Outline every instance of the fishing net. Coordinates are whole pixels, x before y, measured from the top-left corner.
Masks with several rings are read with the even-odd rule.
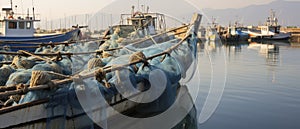
[[[28,84],[31,77],[31,70],[24,70],[20,69],[10,75],[8,81],[7,80],[6,85],[10,85],[23,84]]]
[[[73,55],[70,57],[64,57],[60,60],[56,62],[52,61],[47,62],[43,61],[37,62],[34,58],[14,57],[13,64],[17,70],[15,70],[9,66],[2,67],[0,70],[0,82],[7,85],[16,84],[30,84],[30,87],[47,84],[53,85],[52,80],[60,78],[55,75],[50,74],[45,71],[51,71],[59,74],[68,75],[74,75],[78,74],[81,76],[91,73],[95,73],[94,76],[86,79],[73,79],[74,82],[61,85],[57,88],[37,91],[31,91],[26,94],[20,99],[19,104],[30,102],[45,98],[49,98],[49,102],[44,106],[47,110],[47,128],[65,128],[67,123],[67,118],[73,117],[77,115],[81,116],[85,119],[79,123],[73,122],[74,126],[81,126],[84,122],[86,128],[93,128],[93,121],[89,119],[78,98],[78,94],[85,95],[88,99],[86,101],[99,104],[103,106],[105,102],[113,104],[115,97],[121,94],[124,98],[128,98],[137,94],[144,94],[142,99],[133,97],[127,101],[137,102],[143,101],[142,105],[147,106],[149,110],[141,109],[136,111],[141,113],[160,112],[166,110],[172,105],[176,98],[176,91],[179,86],[179,82],[182,78],[187,76],[186,71],[190,66],[195,57],[196,45],[196,40],[189,40],[185,41],[174,50],[148,60],[147,58],[158,54],[164,52],[177,44],[180,40],[173,36],[163,35],[159,37],[150,38],[142,42],[142,39],[133,40],[141,43],[130,43],[125,40],[119,42],[117,37],[113,37],[100,46],[98,42],[93,42],[77,43],[69,46],[59,45],[54,47],[44,46],[37,49],[36,53],[46,53],[68,52],[72,53],[87,52],[92,52],[123,47],[123,49],[110,51],[103,51],[102,53],[92,54]],[[101,101],[96,91],[100,91],[106,101]],[[100,117],[108,117],[103,114],[96,114]],[[125,64],[139,62],[130,66]],[[116,69],[111,72],[107,69]],[[54,121],[59,124],[52,125]]]
[[[6,61],[13,61],[11,60],[15,57],[13,55],[3,54],[4,55],[0,54],[0,61],[3,61],[1,62]],[[0,50],[0,52],[8,52],[11,50]]]
[[[3,61],[4,59],[4,55],[0,55],[0,61]]]
[[[72,73],[72,63],[71,59],[64,57],[63,58],[63,59],[57,62],[57,64],[61,69],[62,67],[62,73],[65,75],[71,75]]]
[[[120,93],[125,97],[132,95],[135,93],[146,92],[154,87],[154,91],[144,96],[144,99],[151,98],[151,96],[155,96],[156,91],[158,92],[162,90],[162,94],[158,95],[155,100],[145,104],[150,110],[137,110],[137,112],[147,113],[150,112],[159,112],[168,109],[174,101],[176,97],[176,91],[180,83],[178,83],[183,75],[185,69],[189,67],[191,62],[190,62],[194,55],[191,51],[191,47],[187,41],[185,43],[169,54],[156,57],[146,62],[137,63],[135,66],[125,66],[120,69],[110,73],[106,73],[104,77],[100,79],[92,78],[85,79],[81,81],[65,85],[64,87],[57,90],[52,94],[50,94],[50,101],[46,106],[48,113],[47,124],[50,128],[52,122],[57,120],[57,111],[61,114],[59,118],[60,128],[64,128],[66,123],[66,118],[67,116],[85,112],[77,97],[77,94],[82,94],[90,97],[91,100],[85,100],[95,103],[104,103],[97,99],[97,95],[96,91],[99,90],[104,95],[107,102],[112,102],[113,98]],[[84,55],[72,56],[71,60],[73,67],[73,73],[79,71],[82,76],[86,74],[99,69],[99,67],[113,66],[110,68],[115,68],[131,62],[145,60],[146,57],[152,56],[165,50],[179,42],[175,39],[159,44],[151,43],[153,44],[145,48],[134,45],[128,45],[124,47],[124,49],[112,52],[114,56],[111,55],[104,58],[100,58],[94,55]],[[93,128],[93,121],[89,119],[85,114],[81,117],[86,117],[85,121],[81,121],[89,128]],[[82,46],[81,48],[73,47],[71,51],[75,52],[81,50],[88,51],[89,47]],[[162,85],[163,82],[165,85],[165,89],[161,90]],[[110,87],[106,87],[105,83],[109,83]],[[38,97],[31,92],[31,96]],[[104,115],[100,113],[100,118]],[[81,126],[74,123],[75,126]],[[76,66],[81,66],[76,69]]]
[[[12,63],[11,65],[17,69],[30,69],[36,64],[34,60],[32,59],[28,59],[25,57],[19,56],[15,56],[13,59]]]
[[[62,73],[62,69],[57,63],[53,62],[45,62],[47,63],[42,63],[35,65],[32,69],[32,70],[39,71],[52,71],[58,73]]]
[[[49,85],[54,85],[49,83],[51,83],[51,77],[47,72],[39,71],[32,71],[32,73],[30,83],[30,87],[34,87],[35,86],[48,84]]]
[[[8,65],[5,65],[1,67],[0,70],[0,86],[4,86],[8,80],[9,76],[14,72],[15,72],[15,69]]]
[[[104,65],[103,61],[99,58],[93,58],[89,60],[88,63],[88,67],[87,65],[88,69],[93,69],[97,67],[103,67]]]

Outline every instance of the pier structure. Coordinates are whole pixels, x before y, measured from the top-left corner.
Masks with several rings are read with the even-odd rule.
[[[282,31],[289,32],[292,34],[291,41],[291,42],[295,42],[300,43],[300,28],[282,28]]]

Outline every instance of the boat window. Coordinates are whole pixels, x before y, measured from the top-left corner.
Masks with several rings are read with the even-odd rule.
[[[31,27],[31,22],[26,22],[26,29],[30,29]]]
[[[137,26],[138,28],[139,24],[139,21],[137,20],[133,20],[133,25]]]
[[[11,22],[13,21],[9,22],[9,27],[8,25],[9,29],[17,29],[17,22]]]
[[[19,22],[19,29],[25,29],[25,23],[23,22]]]
[[[135,31],[134,26],[120,26],[120,30],[121,30],[119,35],[120,37],[125,38],[129,36],[130,34],[131,33]]]

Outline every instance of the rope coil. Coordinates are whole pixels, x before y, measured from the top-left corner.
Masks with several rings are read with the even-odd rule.
[[[143,62],[143,64],[144,62],[143,67],[148,65],[147,59],[145,55],[144,56],[143,52],[139,51],[134,53],[129,57],[129,63],[139,62]],[[133,66],[135,73],[138,71],[138,68],[136,64],[133,65]]]
[[[24,92],[22,93],[27,93],[28,91],[28,85],[22,84],[18,84],[16,87],[17,90],[22,90]]]
[[[52,81],[50,76],[47,72],[41,71],[32,71],[31,80],[30,78],[30,83],[29,87],[32,87],[30,88],[35,87],[41,85],[45,85],[45,84],[49,86],[50,90],[51,89],[54,87],[54,83]]]
[[[88,66],[87,66],[89,70],[90,70],[97,67],[104,67],[103,61],[99,58],[93,58],[88,61]]]

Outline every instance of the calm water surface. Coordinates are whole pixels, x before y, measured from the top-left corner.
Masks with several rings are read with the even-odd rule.
[[[200,74],[196,76],[200,79],[199,83],[200,89],[196,104],[197,105],[198,113],[201,113],[204,103],[209,92],[209,88],[213,86],[217,90],[222,90],[222,84],[225,84],[223,95],[217,108],[213,115],[205,123],[199,123],[199,128],[204,129],[300,129],[300,47],[295,47],[288,43],[283,43],[273,42],[276,48],[276,52],[266,52],[265,45],[252,43],[229,45],[223,45],[220,43],[208,42],[198,46],[200,47],[199,58],[199,68]],[[266,47],[274,47],[270,45]]]

